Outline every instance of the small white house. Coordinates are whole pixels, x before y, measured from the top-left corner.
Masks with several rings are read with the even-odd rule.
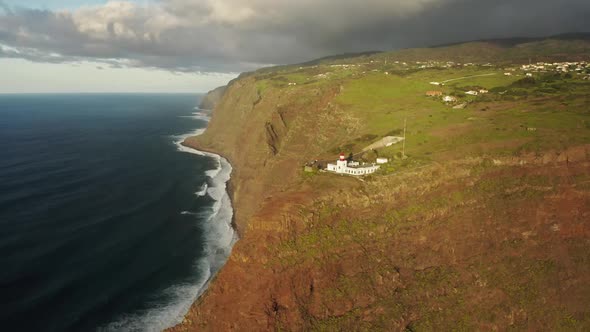
[[[533,74],[531,73],[526,73],[526,76],[529,77],[533,77]]]
[[[481,94],[487,94],[489,91],[486,89],[480,89],[479,92]]]
[[[512,76],[512,73],[508,72],[506,72],[505,71],[504,76]]]
[[[377,171],[381,167],[377,165],[365,166],[360,166],[358,162],[353,162],[349,163],[346,159],[345,155],[341,154],[338,161],[334,164],[327,164],[327,171],[335,173],[356,176],[361,176],[371,174]]]
[[[432,85],[440,86],[442,84],[439,82],[430,82],[431,86]]]
[[[470,95],[476,96],[480,93],[476,91],[471,90],[473,91],[469,91],[465,92],[465,94]]]
[[[377,164],[385,164],[389,162],[388,158],[377,158],[376,161]]]
[[[456,97],[447,95],[443,97],[443,101],[448,103],[451,102],[456,102],[457,100],[457,98]]]

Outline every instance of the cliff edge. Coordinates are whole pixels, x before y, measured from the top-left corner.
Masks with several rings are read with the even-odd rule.
[[[226,89],[226,86],[222,86],[214,89],[208,92],[203,98],[199,106],[200,109],[209,110],[214,110],[215,108],[221,100]]]
[[[485,330],[526,329],[585,330],[590,328],[590,192],[590,119],[588,115],[590,88],[590,67],[579,59],[570,73],[550,68],[523,71],[521,63],[505,63],[512,53],[549,44],[552,50],[562,49],[553,41],[505,49],[501,64],[479,63],[451,63],[453,46],[439,50],[444,59],[408,61],[411,52],[370,54],[355,58],[262,70],[244,75],[229,84],[214,112],[206,133],[186,140],[185,144],[225,155],[235,167],[232,182],[237,227],[241,236],[229,260],[205,294],[173,331],[348,330]],[[377,156],[388,159],[378,173],[361,179],[324,173],[317,167],[336,158],[340,152],[351,153],[360,161],[373,162]],[[400,136],[406,131],[406,143],[363,152],[364,148],[388,136]],[[432,89],[459,99],[452,104],[425,94]],[[584,41],[575,41],[578,50],[589,49]],[[464,93],[475,90],[484,92],[475,96]],[[580,51],[575,59],[589,56]],[[445,82],[449,84],[434,86],[431,82]]]

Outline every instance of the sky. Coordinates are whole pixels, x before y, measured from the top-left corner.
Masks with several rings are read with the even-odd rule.
[[[100,5],[105,3],[108,1],[100,0],[5,0],[4,3],[9,6],[13,6],[18,5],[31,8],[46,9],[75,9],[81,6],[86,5]],[[143,3],[143,1],[132,1],[138,3]]]
[[[302,62],[325,56],[344,53],[429,46],[453,42],[492,38],[547,36],[570,32],[590,32],[590,0],[288,0],[44,0],[0,0],[0,92],[106,92],[110,90],[120,92],[202,92],[226,83],[241,72],[271,65]]]

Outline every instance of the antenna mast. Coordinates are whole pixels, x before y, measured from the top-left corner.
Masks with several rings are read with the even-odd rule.
[[[403,146],[402,157],[404,160],[406,156],[405,154],[405,150],[406,136],[407,120],[407,118],[405,118],[404,121],[404,135]]]

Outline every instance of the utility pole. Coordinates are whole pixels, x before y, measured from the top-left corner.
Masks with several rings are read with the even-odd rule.
[[[406,157],[405,153],[406,135],[407,122],[407,118],[405,118],[404,121],[404,135],[402,155],[402,159],[405,159]]]

